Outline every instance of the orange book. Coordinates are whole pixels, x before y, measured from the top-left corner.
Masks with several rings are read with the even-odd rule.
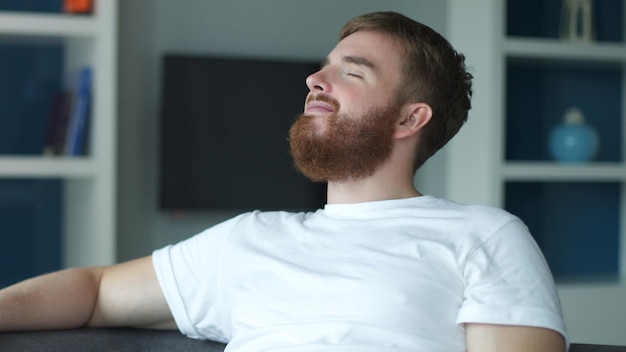
[[[64,11],[67,13],[91,13],[93,10],[93,0],[64,0]]]

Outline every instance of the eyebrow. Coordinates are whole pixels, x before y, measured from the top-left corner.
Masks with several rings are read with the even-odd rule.
[[[367,67],[372,69],[374,68],[374,64],[369,60],[364,57],[360,56],[354,56],[348,55],[350,56],[344,56],[342,59],[343,62],[350,63]],[[328,58],[327,58],[322,62],[321,66],[322,68],[326,66],[330,63]]]
[[[374,68],[374,67],[373,63],[364,57],[358,56],[346,56],[342,58],[344,62],[353,63],[359,65],[365,66],[369,68]]]

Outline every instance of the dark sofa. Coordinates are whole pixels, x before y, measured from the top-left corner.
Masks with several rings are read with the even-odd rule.
[[[195,340],[186,337],[175,331],[162,331],[125,328],[103,329],[83,328],[84,329],[38,332],[0,333],[0,351],[5,352],[11,351],[30,352],[69,352],[76,351],[99,352],[157,352],[161,351],[208,352],[223,352],[225,345],[216,342]],[[602,345],[580,344],[572,344],[569,352],[626,352],[626,347]]]

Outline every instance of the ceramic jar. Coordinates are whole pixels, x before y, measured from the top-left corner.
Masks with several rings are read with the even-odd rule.
[[[599,137],[595,129],[586,123],[585,118],[581,110],[577,108],[570,108],[565,112],[562,123],[554,127],[550,133],[549,142],[549,147],[552,157],[557,160],[563,162],[583,162],[593,160],[597,155],[600,145]]]

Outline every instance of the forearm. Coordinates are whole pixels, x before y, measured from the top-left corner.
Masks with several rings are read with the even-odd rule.
[[[40,330],[47,329],[63,329],[84,326],[91,318],[98,296],[99,286],[102,270],[98,268],[79,268],[64,270],[30,279],[14,285],[0,291],[0,331]]]

